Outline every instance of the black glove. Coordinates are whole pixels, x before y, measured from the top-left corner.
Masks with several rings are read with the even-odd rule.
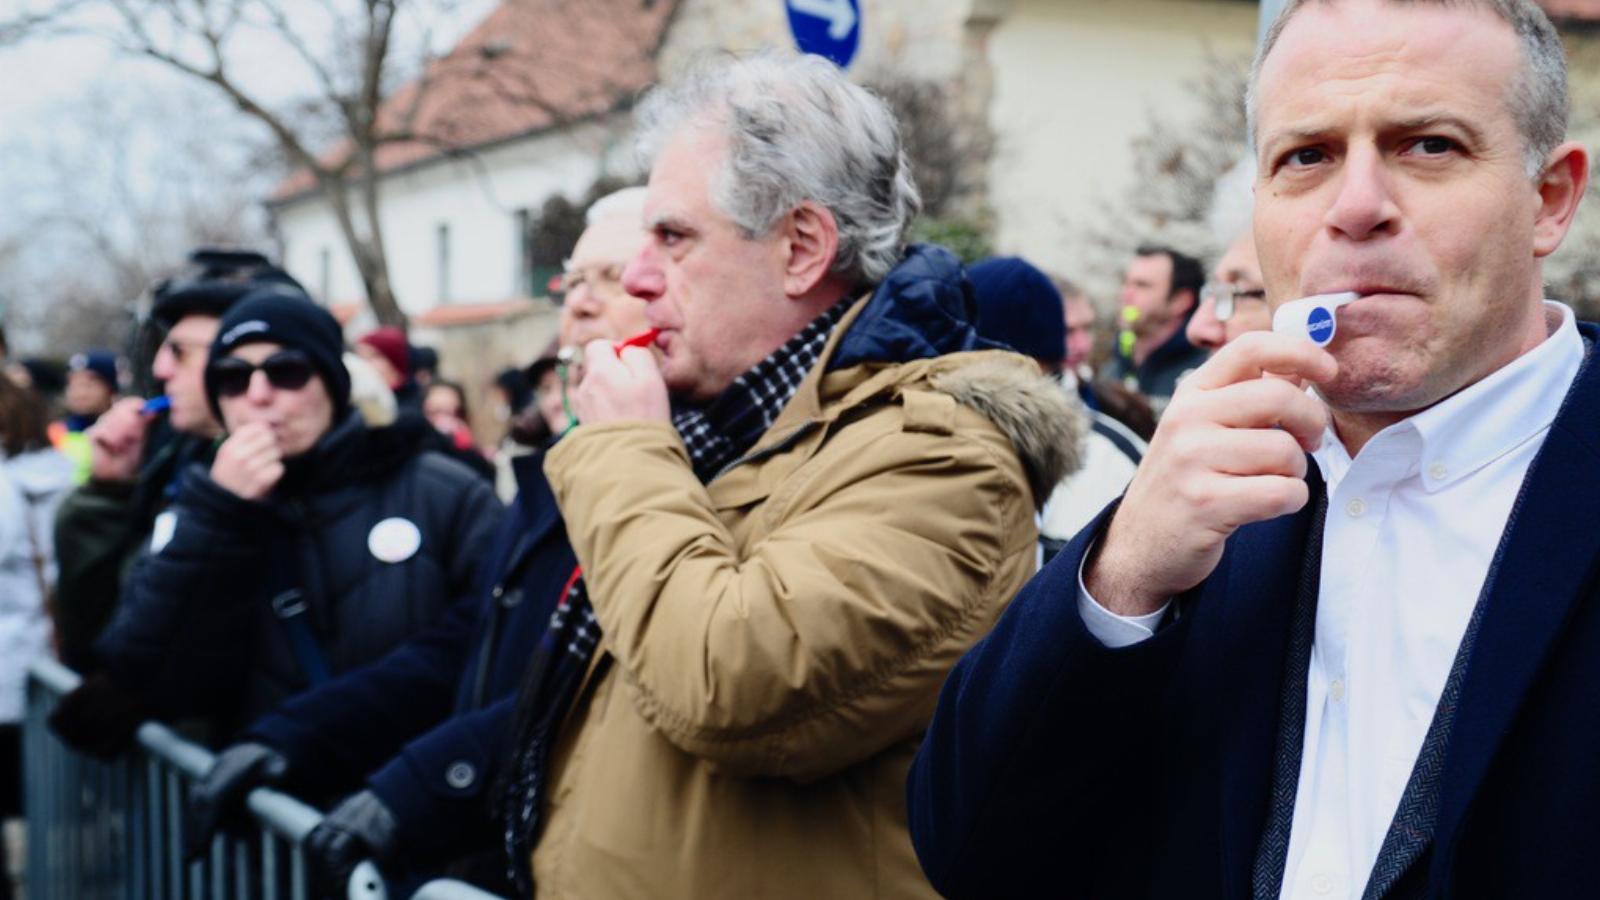
[[[346,900],[351,875],[357,865],[364,860],[383,862],[391,860],[394,854],[396,822],[389,808],[370,790],[363,790],[343,800],[306,837],[303,845],[309,867],[314,897]]]
[[[48,725],[67,745],[79,752],[104,760],[111,760],[132,748],[138,727],[147,718],[145,705],[141,697],[123,688],[110,676],[102,672],[88,675],[77,688],[63,697],[49,716]]]
[[[184,814],[183,833],[185,859],[191,862],[204,856],[217,830],[238,821],[243,811],[245,799],[254,788],[280,783],[288,774],[288,761],[279,753],[266,745],[248,742],[230,746],[219,753],[208,773],[191,787]]]

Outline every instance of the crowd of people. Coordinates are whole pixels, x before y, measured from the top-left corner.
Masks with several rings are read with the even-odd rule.
[[[485,444],[471,430],[470,389],[443,377],[451,362],[387,327],[355,339],[287,273],[256,253],[205,250],[152,294],[154,396],[122,396],[128,367],[101,350],[71,357],[57,422],[46,413],[44,369],[8,365],[0,391],[0,812],[17,813],[18,727],[29,660],[52,653],[84,676],[49,721],[68,746],[103,759],[128,753],[143,720],[179,722],[218,750],[215,765],[186,795],[185,852],[202,855],[256,787],[274,786],[328,811],[303,844],[316,892],[338,897],[359,861],[374,860],[396,896],[443,875],[520,897],[1587,897],[1600,889],[1585,860],[1600,831],[1600,717],[1589,688],[1600,676],[1599,536],[1580,522],[1600,497],[1600,381],[1590,362],[1598,331],[1543,294],[1541,262],[1561,244],[1588,185],[1588,153],[1566,137],[1566,69],[1558,36],[1532,1],[1290,0],[1262,43],[1247,93],[1254,154],[1218,182],[1214,262],[1152,242],[1128,260],[1103,362],[1094,304],[1076,284],[1014,256],[963,264],[942,247],[906,243],[921,202],[889,107],[823,59],[772,54],[704,61],[648,92],[635,111],[647,182],[595,202],[561,276],[559,339],[484,396],[508,427]],[[1327,347],[1273,329],[1286,301],[1349,292]]]

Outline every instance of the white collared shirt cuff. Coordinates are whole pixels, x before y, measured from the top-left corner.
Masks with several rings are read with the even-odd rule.
[[[1154,612],[1138,616],[1121,616],[1111,612],[1098,603],[1087,590],[1084,579],[1084,567],[1092,552],[1092,548],[1085,555],[1078,572],[1078,610],[1087,629],[1096,639],[1109,648],[1115,649],[1132,645],[1152,637],[1171,601]]]

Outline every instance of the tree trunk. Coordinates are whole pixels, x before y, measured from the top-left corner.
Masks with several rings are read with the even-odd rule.
[[[368,301],[380,325],[399,327],[403,331],[408,331],[408,319],[400,307],[393,291],[381,245],[375,246],[369,240],[362,249],[363,255],[357,266],[368,295]]]
[[[359,185],[368,227],[366,243],[371,271],[370,278],[363,270],[363,278],[374,313],[381,324],[397,327],[404,331],[408,331],[408,320],[399,306],[390,281],[383,227],[380,218],[379,190],[382,175],[378,171],[375,151],[368,149],[365,153]]]
[[[331,173],[318,172],[317,176],[323,194],[327,198],[367,295],[367,299],[379,323],[408,330],[408,320],[398,303],[393,291],[382,241],[382,232],[377,223],[376,183],[364,180],[361,186],[364,196],[363,206],[369,219],[368,235],[364,236],[357,230],[352,212],[347,185],[343,179]]]

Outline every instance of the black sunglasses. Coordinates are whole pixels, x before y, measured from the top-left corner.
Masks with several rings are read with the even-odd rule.
[[[282,390],[297,390],[304,387],[316,372],[308,356],[298,350],[285,350],[273,354],[257,365],[236,357],[224,357],[210,362],[210,373],[218,395],[225,397],[237,397],[247,392],[254,374],[258,369],[263,372],[273,387]]]

